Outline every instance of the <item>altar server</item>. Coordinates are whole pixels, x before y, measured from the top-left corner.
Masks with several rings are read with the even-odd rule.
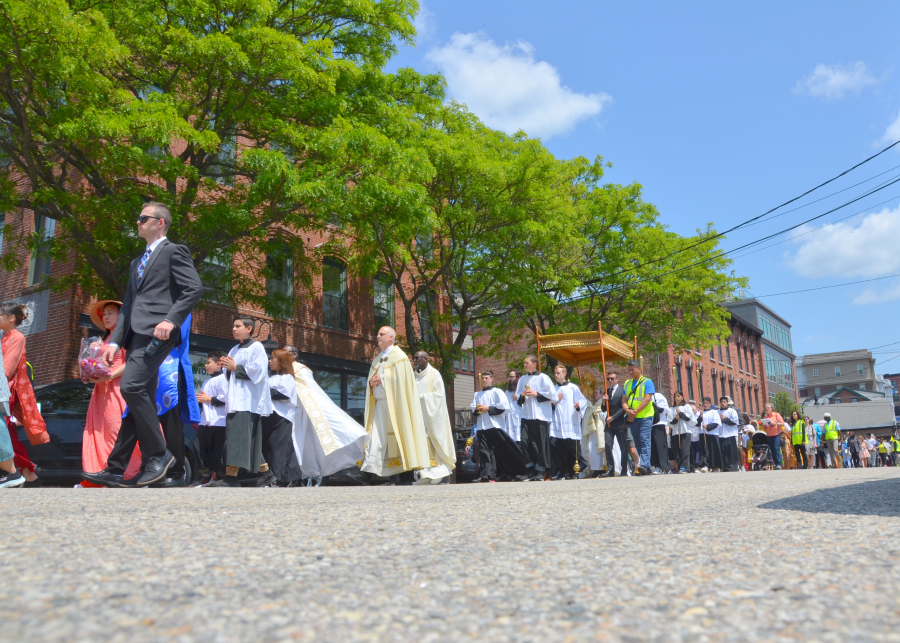
[[[505,392],[505,396],[508,402],[509,410],[503,414],[504,427],[507,433],[518,445],[521,452],[521,425],[520,408],[517,402],[516,390],[519,379],[522,375],[522,371],[515,369],[509,372],[507,380],[507,386]]]
[[[684,398],[679,390],[674,397],[673,403],[669,410],[668,417],[670,435],[672,459],[675,463],[675,473],[689,473],[691,469],[690,455],[691,449],[692,433],[695,427],[695,412],[689,403]]]
[[[741,427],[740,419],[736,410],[732,408],[733,402],[729,396],[722,396],[720,400],[719,416],[722,422],[720,444],[720,448],[722,463],[721,470],[730,472],[738,470],[739,459],[737,442]]]
[[[440,372],[430,364],[430,356],[424,351],[418,351],[415,355],[415,376],[424,425],[428,441],[430,465],[416,473],[416,484],[437,484],[450,475],[456,464],[456,456],[453,432],[450,423],[444,384]]]
[[[479,480],[495,482],[503,478],[523,477],[526,473],[525,460],[517,444],[508,434],[505,428],[504,416],[510,411],[509,401],[506,394],[493,386],[493,371],[485,371],[480,374],[482,390],[476,392],[470,408],[475,415],[479,449]]]
[[[568,382],[568,368],[559,363],[554,369],[554,375],[557,382],[554,388],[553,413],[551,424],[549,441],[553,464],[553,479],[575,478],[574,465],[576,461],[578,443],[581,439],[581,415],[579,411],[588,403],[578,386]]]
[[[427,438],[413,370],[408,357],[394,342],[396,334],[393,328],[383,327],[378,332],[376,340],[380,350],[373,360],[368,377],[368,392],[365,409],[365,427],[370,437],[360,470],[382,477],[391,477],[393,485],[399,480],[399,473],[420,470],[430,465]]]
[[[708,397],[703,397],[703,412],[701,420],[703,431],[701,439],[703,439],[705,444],[707,456],[707,465],[710,471],[721,471],[722,463],[720,440],[721,436],[721,420],[718,410],[712,408],[712,400]]]
[[[262,345],[252,338],[256,320],[248,316],[239,316],[234,319],[232,331],[234,339],[240,342],[219,362],[225,370],[228,383],[226,403],[226,474],[223,480],[210,483],[208,487],[240,487],[237,475],[242,468],[251,473],[260,472],[260,467],[265,464],[262,452],[262,418],[271,415],[273,409],[268,382],[268,358]]]
[[[553,413],[551,401],[555,396],[553,384],[547,375],[539,372],[539,363],[536,355],[528,355],[523,362],[526,372],[519,380],[516,388],[517,403],[520,407],[521,427],[521,438],[529,479],[534,480],[549,479],[551,464],[549,454],[549,431]]]
[[[201,458],[201,478],[194,486],[210,482],[214,473],[220,478],[224,478],[225,472],[224,456],[225,442],[226,403],[228,382],[219,362],[226,354],[220,350],[213,350],[207,354],[205,369],[210,378],[205,381],[197,398],[201,406],[201,420],[197,436]]]
[[[256,486],[298,486],[302,477],[298,459],[294,451],[293,438],[293,430],[298,404],[297,388],[294,378],[293,359],[290,353],[282,349],[274,349],[269,359],[269,373],[268,380],[273,409],[273,413],[262,420],[262,451],[269,469]]]

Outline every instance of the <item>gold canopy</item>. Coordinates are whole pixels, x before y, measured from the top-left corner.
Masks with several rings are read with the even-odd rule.
[[[636,352],[636,345],[605,333],[598,329],[598,331],[560,334],[537,336],[538,351],[554,358],[559,362],[571,367],[575,367],[600,363],[605,361],[622,362],[635,358]]]

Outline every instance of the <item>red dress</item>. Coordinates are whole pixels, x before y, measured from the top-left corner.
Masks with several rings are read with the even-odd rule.
[[[9,405],[11,414],[21,423],[32,445],[49,443],[49,436],[44,421],[38,409],[35,394],[28,375],[25,348],[25,337],[16,328],[5,332],[0,344],[3,354],[4,369],[9,383],[10,395]],[[15,466],[22,470],[34,470],[34,465],[28,457],[26,447],[19,441],[16,429],[10,418],[7,418],[7,426],[15,453]]]
[[[116,442],[126,404],[120,393],[120,377],[108,381],[95,384],[87,412],[83,441],[82,466],[85,472],[98,473],[107,467],[109,456]],[[136,447],[130,460],[126,477],[131,477],[140,469],[141,459],[140,449]],[[110,370],[114,370],[125,364],[126,354],[124,349],[117,352]],[[102,343],[105,348],[109,340],[105,338]],[[89,485],[83,482],[84,487]]]

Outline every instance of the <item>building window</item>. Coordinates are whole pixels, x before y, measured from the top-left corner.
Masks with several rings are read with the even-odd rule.
[[[859,386],[859,390],[861,391],[865,391],[866,389],[866,385],[865,383],[861,383]]]
[[[393,285],[389,278],[385,275],[376,275],[374,282],[374,303],[375,333],[383,326],[394,327],[394,312],[395,294]]]
[[[820,395],[820,388],[815,388],[814,393],[816,398],[817,397]]]
[[[816,377],[818,376],[818,369],[813,369],[813,376]]]
[[[840,367],[834,367],[835,377],[841,377],[841,372]]]
[[[432,291],[426,294],[420,295],[417,301],[416,309],[419,320],[419,330],[420,340],[427,343],[436,343],[434,332],[433,322],[435,310],[435,296]]]
[[[29,266],[28,281],[29,286],[42,282],[50,275],[51,265],[50,244],[55,232],[55,220],[35,213],[34,220],[34,233],[37,246],[32,253]]]
[[[858,375],[862,376],[864,373],[863,365],[859,364],[857,366],[857,371]]]
[[[729,367],[733,365],[731,363],[730,344],[727,338],[726,341],[725,348],[726,358],[727,364]]]
[[[5,223],[5,219],[6,217],[5,213],[0,213],[0,255],[2,255],[3,243]]]
[[[475,358],[474,351],[464,351],[460,352],[460,356],[454,359],[454,371],[459,373],[472,374],[475,372]]]
[[[738,343],[736,352],[738,361],[739,371],[743,372],[744,370],[741,354],[741,348],[739,344]]]
[[[199,273],[204,287],[203,300],[209,303],[226,304],[231,303],[231,292],[230,271],[232,259],[231,249],[227,249],[206,257],[200,266]]]
[[[215,180],[219,184],[230,186],[234,186],[234,175],[236,167],[237,151],[237,142],[235,136],[223,136],[219,148],[216,152],[208,154],[207,175]]]
[[[684,395],[684,388],[682,382],[682,369],[680,364],[675,364],[676,374],[676,390]]]
[[[840,398],[835,398],[832,403],[835,404],[840,404],[841,402]]]
[[[717,385],[715,374],[711,377],[712,385],[712,394],[713,392],[712,398],[715,404],[718,400]]]
[[[750,357],[752,372],[755,377],[756,375],[756,368],[755,355],[755,351],[751,350],[750,353]]]
[[[314,368],[313,373],[316,381],[330,398],[360,424],[364,424],[364,413],[367,390],[367,380],[366,376],[345,373],[345,374]]]
[[[326,327],[342,330],[347,330],[347,299],[346,270],[345,266],[335,259],[326,258],[323,264],[323,322]]]
[[[710,351],[710,359],[713,360],[715,359],[714,348],[711,348]]]
[[[694,371],[693,367],[687,367],[686,370],[687,379],[688,399],[694,399],[694,390],[693,385]]]
[[[717,347],[718,349],[718,359],[719,363],[724,364],[722,349],[722,348],[721,344]]]
[[[858,401],[857,398],[853,397],[850,400],[851,403],[856,403]]]
[[[277,240],[270,241],[266,258],[266,290],[267,294],[266,311],[270,314],[277,317],[293,317],[293,290],[294,268],[293,254],[289,245],[282,240]]]

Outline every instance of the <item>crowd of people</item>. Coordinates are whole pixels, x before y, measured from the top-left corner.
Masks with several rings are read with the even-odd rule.
[[[211,351],[205,359],[208,378],[196,392],[188,354],[192,311],[204,289],[186,249],[166,239],[172,216],[164,204],[146,203],[137,221],[138,235],[148,243],[143,255],[133,261],[125,301],[103,300],[91,306],[90,317],[106,333],[90,346],[102,356],[102,364],[83,377],[94,385],[84,428],[81,487],[238,487],[249,482],[258,486],[314,486],[333,473],[347,469],[362,484],[437,484],[448,480],[458,461],[442,377],[423,350],[410,359],[396,343],[396,331],[386,326],[377,332],[378,351],[370,367],[363,426],[356,422],[323,391],[292,345],[268,352],[254,338],[255,318],[236,315],[231,329],[236,344],[228,351]],[[755,468],[895,466],[900,458],[900,439],[844,434],[828,413],[820,424],[795,411],[786,421],[769,403],[763,416],[753,419],[736,409],[732,398],[692,400],[677,392],[669,401],[643,373],[639,359],[627,363],[629,378],[622,383],[614,372],[586,398],[581,388],[569,380],[569,368],[557,363],[552,378],[540,370],[540,358],[529,354],[520,369],[507,373],[505,390],[494,386],[494,372],[484,371],[470,407],[476,419],[466,449],[476,464],[475,482],[534,481],[672,473],[729,472]],[[0,379],[0,409],[9,430],[0,432],[0,487],[40,486],[41,482],[16,429],[21,426],[32,445],[46,444],[50,439],[32,387],[23,334],[16,329],[27,317],[20,304],[0,304],[0,349],[4,366]],[[196,425],[201,464],[200,480],[186,479],[184,424]]]

